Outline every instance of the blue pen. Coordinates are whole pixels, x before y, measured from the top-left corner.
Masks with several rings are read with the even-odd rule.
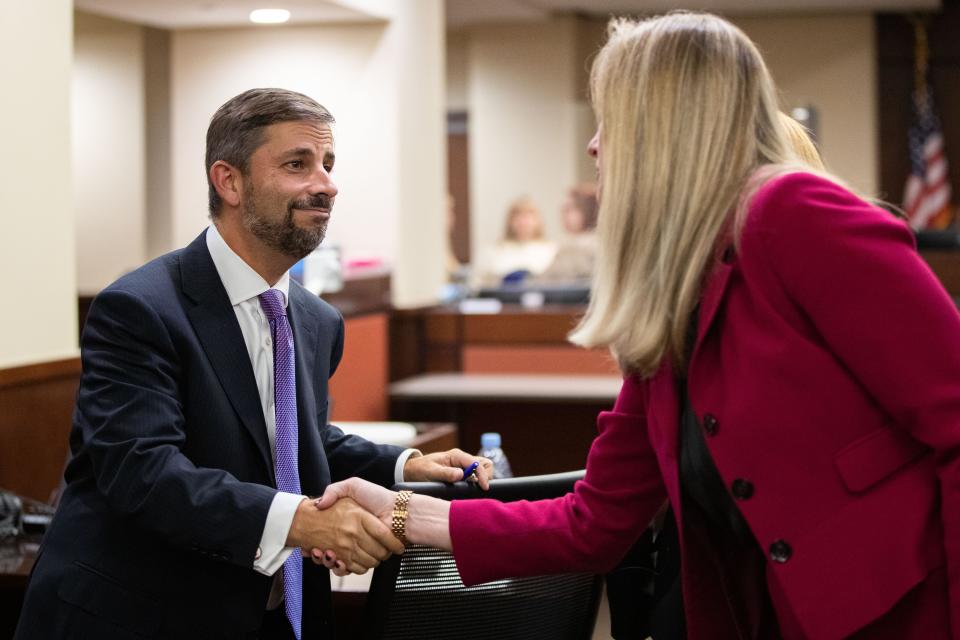
[[[471,476],[475,476],[476,469],[478,468],[480,463],[477,460],[468,467],[464,469],[463,474],[464,472],[463,479],[464,481],[471,477]]]

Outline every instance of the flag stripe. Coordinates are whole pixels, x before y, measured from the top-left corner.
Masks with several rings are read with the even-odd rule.
[[[949,207],[952,191],[949,181],[949,170],[940,123],[935,111],[931,89],[928,82],[925,91],[915,91],[913,98],[913,119],[909,133],[909,149],[911,169],[904,188],[903,207],[912,226],[919,229],[926,227],[933,218]]]

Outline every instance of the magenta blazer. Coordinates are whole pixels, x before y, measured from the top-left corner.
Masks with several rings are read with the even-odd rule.
[[[729,251],[708,277],[700,305],[699,331],[689,367],[689,393],[724,484],[750,482],[737,503],[767,557],[767,581],[785,639],[855,637],[910,639],[960,638],[960,312],[916,251],[912,234],[903,222],[827,180],[803,172],[772,179],[758,191],[751,204],[738,252]],[[550,501],[503,504],[488,500],[454,502],[449,516],[453,550],[464,583],[472,584],[502,577],[574,571],[601,573],[614,568],[667,496],[681,517],[678,471],[678,391],[669,362],[649,379],[626,378],[613,410],[600,415],[584,478],[568,496]],[[685,542],[680,520],[683,590],[690,639],[733,638],[719,587],[699,549]]]

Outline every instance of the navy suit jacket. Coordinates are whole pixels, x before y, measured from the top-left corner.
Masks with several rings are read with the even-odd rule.
[[[82,337],[83,370],[70,440],[73,455],[64,475],[68,484],[30,580],[16,638],[251,637],[260,626],[272,580],[256,572],[252,565],[275,490],[272,457],[254,374],[236,316],[201,235],[187,247],[153,261],[115,282],[95,298]],[[330,482],[357,475],[382,485],[391,485],[399,448],[372,444],[326,423],[328,380],[343,353],[343,320],[333,308],[291,281],[288,314],[295,339],[300,479],[303,493],[318,496]],[[304,562],[304,638],[332,637],[328,571]]]

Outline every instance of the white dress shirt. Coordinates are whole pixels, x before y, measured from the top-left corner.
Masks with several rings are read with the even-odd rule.
[[[275,459],[276,424],[274,402],[274,360],[272,339],[268,320],[260,304],[258,296],[271,287],[262,277],[229,247],[214,225],[210,225],[206,234],[207,247],[237,317],[256,380],[274,463]],[[275,575],[295,548],[284,546],[297,509],[304,496],[278,491],[270,506],[254,565],[255,570],[266,575]],[[395,481],[403,482],[403,467],[410,455],[420,455],[419,451],[407,449],[399,456],[395,468]],[[288,303],[290,280],[287,271],[272,288],[281,293],[284,306]],[[276,591],[282,580],[277,580],[274,586]],[[272,594],[271,605],[277,599]]]

